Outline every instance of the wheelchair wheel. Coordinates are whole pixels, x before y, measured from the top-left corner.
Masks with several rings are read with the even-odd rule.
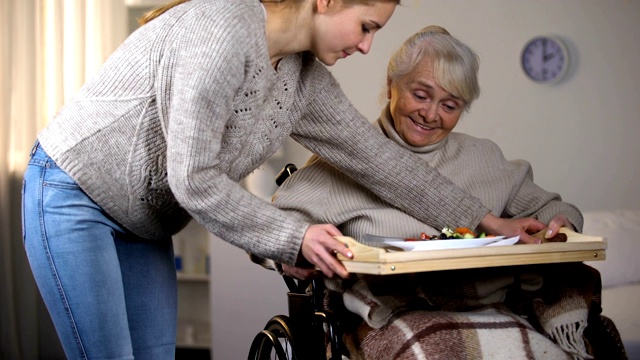
[[[248,360],[289,360],[288,352],[286,352],[281,344],[280,339],[270,331],[264,330],[257,334],[252,343]]]
[[[288,316],[278,315],[269,320],[263,331],[257,334],[252,343],[248,359],[251,360],[296,360],[297,358],[294,354],[293,337],[291,332],[291,328]]]
[[[343,358],[342,355],[344,351],[341,339],[341,333],[332,314],[324,312],[316,312],[315,315],[317,323],[319,327],[319,332],[324,335],[324,344],[323,349],[331,351],[326,354],[326,359],[333,360],[339,360]]]

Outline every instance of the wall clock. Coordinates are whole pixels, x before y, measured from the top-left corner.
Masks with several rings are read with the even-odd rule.
[[[563,79],[567,72],[569,67],[569,54],[567,48],[561,39],[552,35],[536,36],[526,43],[521,54],[521,64],[524,72],[528,78],[538,83],[554,84]]]

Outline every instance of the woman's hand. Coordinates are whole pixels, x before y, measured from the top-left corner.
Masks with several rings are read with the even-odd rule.
[[[327,276],[331,278],[336,274],[343,278],[347,278],[349,274],[345,267],[334,255],[341,254],[347,258],[353,258],[353,253],[347,248],[345,244],[335,239],[334,236],[342,236],[341,232],[334,226],[329,224],[321,224],[319,225],[311,225],[307,230],[304,236],[301,248],[301,252],[304,258],[321,270]]]
[[[526,243],[532,244],[541,242],[541,240],[530,235],[546,228],[545,224],[533,218],[506,219],[497,217],[489,213],[484,217],[480,223],[480,227],[487,233],[503,235],[510,237],[518,236],[520,237],[519,242]]]
[[[557,235],[561,227],[566,227],[575,231],[575,229],[573,225],[568,219],[565,215],[560,214],[556,214],[552,220],[548,223],[547,230],[545,233],[545,238],[551,238]]]

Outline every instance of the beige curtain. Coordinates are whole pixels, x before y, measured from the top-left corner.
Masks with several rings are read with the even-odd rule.
[[[22,244],[21,229],[21,181],[28,159],[28,154],[37,134],[48,122],[64,102],[72,96],[88,77],[92,75],[127,34],[127,11],[123,0],[0,0],[0,301],[1,359],[54,359],[63,357],[59,344],[30,272]]]

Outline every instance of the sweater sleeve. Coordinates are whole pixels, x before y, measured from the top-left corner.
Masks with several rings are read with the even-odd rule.
[[[514,217],[518,218],[529,217],[534,217],[547,225],[555,215],[562,214],[566,216],[578,232],[582,232],[583,222],[583,217],[578,208],[574,205],[563,201],[560,195],[556,193],[546,191],[533,182],[533,171],[529,162],[522,160],[506,161],[500,151],[500,155],[506,164],[506,168],[511,170],[512,173],[518,173],[522,174],[519,180],[514,186],[509,200],[505,209],[504,217]]]
[[[233,99],[245,78],[244,68],[248,53],[258,51],[250,39],[259,31],[246,29],[235,10],[217,13],[216,18],[207,18],[207,14],[189,14],[185,21],[189,27],[180,32],[171,52],[173,58],[172,96],[169,113],[167,143],[167,167],[169,183],[174,194],[180,205],[211,232],[232,244],[253,254],[290,264],[294,263],[299,251],[303,236],[309,224],[291,216],[245,190],[220,169],[219,157],[227,121],[232,110]],[[228,6],[237,8],[241,5],[230,2]]]
[[[305,116],[294,129],[293,138],[386,201],[426,223],[431,224],[437,228],[450,224],[458,224],[474,228],[489,211],[477,198],[471,196],[414,154],[402,148],[378,132],[353,106],[345,96],[337,82],[323,66],[315,64],[314,79],[309,82],[309,87],[314,88],[312,98],[308,102]]]
[[[464,149],[465,157],[464,169],[458,168],[454,172],[461,175],[471,192],[478,195],[485,203],[489,207],[501,217],[506,218],[518,218],[533,217],[546,224],[557,214],[564,214],[574,226],[576,230],[581,231],[583,220],[580,211],[573,205],[563,201],[559,194],[547,191],[534,183],[533,172],[530,162],[523,160],[507,160],[498,145],[491,140],[474,138],[463,134],[452,134],[449,138],[456,139],[459,148]],[[459,179],[457,183],[463,183],[463,179]],[[448,160],[447,165],[452,163]]]

